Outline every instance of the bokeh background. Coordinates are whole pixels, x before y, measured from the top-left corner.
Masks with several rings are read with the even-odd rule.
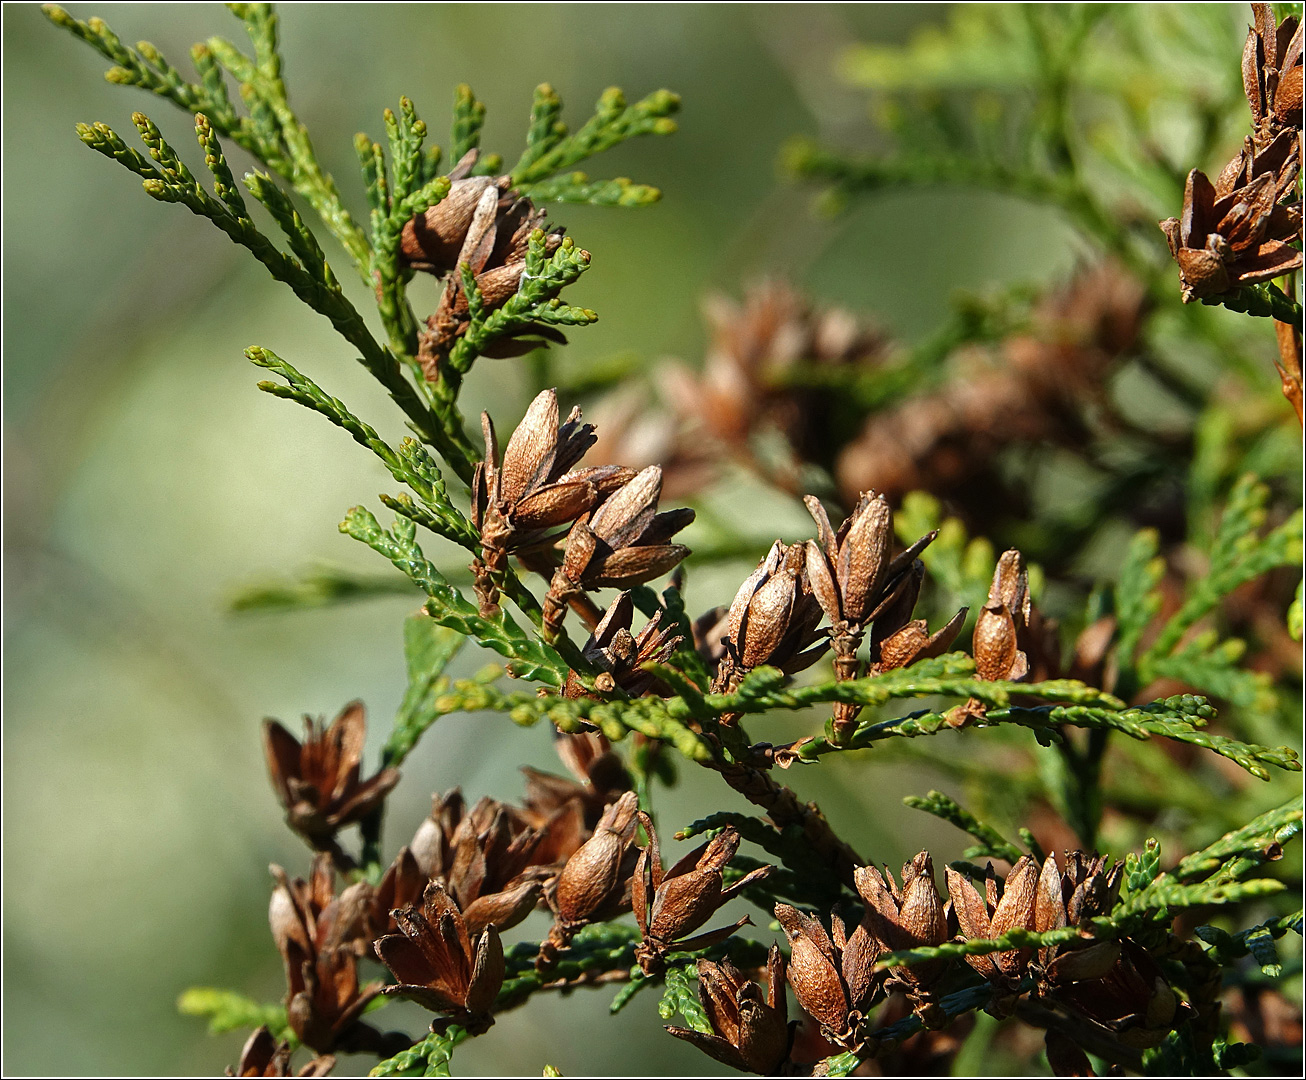
[[[356,696],[368,703],[377,742],[403,691],[401,620],[417,603],[405,595],[311,612],[236,616],[227,605],[236,588],[320,561],[375,572],[375,556],[335,530],[345,509],[393,486],[379,465],[318,417],[257,391],[243,347],[267,344],[394,435],[387,404],[326,325],[204,221],[144,197],[134,178],[77,142],[74,122],[102,120],[129,131],[131,110],[146,109],[178,147],[188,145],[189,122],[167,104],[103,82],[104,61],[26,6],[4,6],[4,1067],[9,1073],[213,1073],[237,1057],[241,1035],[214,1037],[175,1009],[178,993],[194,984],[230,987],[266,1001],[281,995],[281,968],[265,924],[269,861],[303,874],[308,852],[284,830],[264,772],[257,727],[262,716],[330,715]],[[949,192],[885,194],[832,221],[812,213],[812,196],[779,176],[780,147],[795,133],[874,147],[865,99],[835,78],[836,57],[852,41],[896,42],[946,12],[935,6],[718,5],[338,5],[289,5],[281,14],[291,98],[354,208],[363,204],[351,142],[356,130],[380,134],[382,109],[409,94],[434,133],[446,132],[453,86],[466,80],[489,108],[483,145],[516,155],[535,83],[551,81],[577,119],[611,83],[635,97],[665,85],[684,96],[679,135],[629,144],[594,164],[595,175],[626,175],[664,188],[663,202],[639,212],[564,206],[553,215],[594,255],[593,269],[569,295],[602,316],[555,358],[564,374],[595,365],[701,355],[701,296],[775,273],[916,341],[938,324],[954,291],[1051,278],[1074,264],[1075,240],[1051,213],[995,196]],[[539,1002],[458,1051],[460,1072],[615,1072],[700,1071],[713,1063],[660,1032],[652,994],[609,1021],[606,991]],[[456,716],[440,722],[409,761],[389,818],[393,850],[425,814],[429,792],[460,784],[469,796],[519,797],[521,764],[557,769],[546,730],[517,730],[502,717]],[[945,859],[963,846],[955,833],[918,814],[905,835],[901,796],[929,785],[910,768],[875,768],[866,759],[822,768],[822,806],[857,847],[894,863],[928,842]],[[150,39],[179,64],[191,42],[241,29],[219,5],[69,4],[75,16],[103,15],[125,40]],[[489,405],[508,431],[529,398],[520,363],[483,360],[465,393],[469,416]],[[808,535],[802,513],[746,495],[724,505],[760,537]],[[726,565],[690,579],[693,609],[728,600],[747,567]],[[716,807],[711,788],[690,778],[661,812],[683,822]],[[468,652],[457,661],[462,674],[484,661]]]

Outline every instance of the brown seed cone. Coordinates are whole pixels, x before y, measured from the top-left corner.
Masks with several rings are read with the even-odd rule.
[[[565,946],[579,929],[591,921],[603,921],[616,915],[629,906],[630,877],[635,867],[636,851],[634,844],[636,826],[637,798],[633,791],[628,791],[606,808],[592,836],[567,860],[552,891],[546,894],[555,915],[555,922],[549,936],[550,949],[542,949],[538,966]]]
[[[647,975],[661,969],[663,955],[670,950],[694,950],[724,939],[751,920],[746,916],[733,925],[690,938],[685,936],[702,927],[719,909],[752,884],[765,878],[774,868],[766,866],[755,869],[727,888],[724,884],[722,872],[738,850],[740,834],[729,826],[716,837],[690,852],[668,870],[664,871],[657,835],[650,818],[642,812],[638,816],[650,842],[640,853],[631,882],[631,902],[643,939],[636,951],[636,958]]]
[[[712,1030],[710,1034],[669,1025],[666,1030],[676,1037],[692,1043],[716,1060],[739,1070],[767,1075],[776,1075],[788,1059],[793,1032],[787,1020],[787,1002],[784,990],[786,963],[777,945],[773,945],[768,956],[768,981],[766,994],[726,959],[717,964],[706,960],[698,961],[699,997]]]
[[[836,681],[846,681],[862,674],[857,652],[864,637],[870,629],[871,672],[876,674],[924,656],[937,655],[949,645],[965,614],[934,635],[903,634],[908,627],[917,627],[910,621],[925,569],[916,556],[933,541],[937,531],[922,537],[906,551],[893,556],[893,515],[885,499],[873,492],[862,492],[855,507],[835,533],[822,503],[810,495],[804,501],[817,526],[818,537],[806,545],[806,572],[812,591],[831,624],[830,641],[835,653],[834,670]],[[833,706],[832,726],[836,743],[844,743],[853,735],[861,705],[839,702]]]
[[[474,1031],[483,1031],[493,1023],[490,1013],[506,972],[502,946],[494,925],[487,926],[474,941],[461,912],[439,882],[431,881],[424,892],[421,905],[394,911],[393,915],[401,933],[382,937],[374,944],[377,957],[395,975],[398,984],[384,987],[382,993],[407,997],[435,1012],[450,1014],[456,1022]]]
[[[764,665],[775,666],[788,675],[804,669],[821,657],[828,647],[827,636],[817,631],[823,610],[812,588],[807,571],[807,544],[786,545],[777,540],[766,556],[738,590],[727,614],[723,653],[712,688],[719,693],[734,690],[749,670]]]
[[[1271,5],[1255,2],[1252,6],[1254,19],[1246,40],[1242,61],[1242,72],[1245,92],[1251,111],[1258,144],[1269,143],[1282,131],[1302,129],[1303,93],[1303,27],[1298,16],[1289,16],[1277,25]]]
[[[802,1007],[820,1022],[822,1035],[837,1046],[853,1050],[860,1042],[862,1025],[873,997],[884,979],[877,977],[874,966],[881,949],[863,920],[849,937],[842,921],[836,913],[831,913],[831,930],[828,934],[819,921],[788,905],[776,904],[774,913],[792,948],[787,976]]]
[[[386,768],[364,782],[359,778],[366,733],[366,713],[362,702],[355,701],[347,705],[329,725],[304,717],[305,734],[302,744],[277,721],[269,718],[263,722],[264,749],[274,790],[286,811],[287,824],[317,849],[338,852],[334,839],[338,830],[372,813],[399,780],[399,770]]]
[[[902,867],[901,888],[887,868],[882,872],[874,866],[859,867],[855,872],[855,886],[867,905],[864,922],[878,953],[885,953],[941,944],[948,938],[947,918],[934,881],[932,859],[928,852],[923,851]],[[926,1009],[934,1002],[934,988],[946,969],[946,962],[928,961],[920,964],[891,968],[889,988],[902,988],[918,1011]]]
[[[651,466],[630,478],[590,514],[576,521],[567,535],[561,566],[556,570],[543,606],[545,636],[558,633],[570,600],[586,591],[608,587],[623,589],[642,584],[670,571],[690,553],[688,548],[668,541],[695,519],[693,509],[680,509],[659,513],[657,508],[662,482],[660,466]]]
[[[1302,266],[1302,252],[1291,244],[1299,239],[1302,222],[1300,206],[1280,205],[1294,193],[1300,166],[1298,133],[1287,130],[1263,150],[1266,161],[1259,163],[1246,148],[1226,167],[1215,185],[1200,170],[1191,170],[1186,183],[1181,216],[1160,222],[1179,270],[1182,300],[1187,303],[1248,285],[1270,281]]]
[[[1122,940],[1120,955],[1104,977],[1066,984],[1057,990],[1054,1000],[1112,1033],[1116,1039],[1130,1047],[1144,1049],[1159,1045],[1175,1026],[1193,1015],[1192,1007],[1178,997],[1155,962],[1144,949],[1132,940]]]
[[[494,576],[506,572],[509,552],[546,547],[557,539],[558,531],[598,505],[631,478],[631,471],[612,466],[574,469],[594,440],[593,426],[582,423],[578,407],[560,424],[556,390],[549,389],[537,394],[500,457],[495,427],[487,413],[481,414],[486,456],[475,468],[472,484],[471,521],[481,535],[482,554],[472,565],[483,614],[492,614],[497,605],[498,589]]]
[[[400,255],[410,267],[445,277],[440,302],[419,337],[418,359],[428,380],[436,380],[449,353],[470,324],[469,307],[461,272],[464,266],[472,273],[483,306],[489,311],[499,307],[517,292],[524,272],[527,251],[533,234],[543,241],[545,252],[552,255],[564,242],[563,230],[548,228],[543,211],[536,209],[528,199],[512,195],[510,177],[470,177],[479,153],[474,149],[450,172],[451,188],[445,199],[404,225],[400,239]],[[565,344],[565,337],[554,327],[537,323],[506,340],[497,341],[487,355],[519,355],[537,344],[536,338]]]
[[[359,987],[356,956],[350,944],[365,916],[369,887],[361,881],[335,896],[334,873],[328,855],[316,855],[309,881],[291,880],[279,866],[271,868],[276,883],[269,904],[269,923],[284,966],[287,984],[286,1005],[288,1023],[300,1041],[320,1054],[387,1042],[387,1037],[360,1021],[361,1015],[380,988],[379,982]]]
[[[567,823],[547,821],[537,828],[530,825],[520,811],[485,797],[469,810],[465,808],[460,791],[455,790],[433,798],[433,813],[421,824],[410,844],[413,861],[425,877],[440,882],[460,909],[469,933],[475,938],[487,924],[504,931],[522,921],[541,899],[547,881],[552,875],[547,848],[550,828]]]
[[[582,652],[589,661],[609,676],[610,690],[618,687],[629,697],[638,697],[648,693],[656,693],[660,696],[671,696],[671,690],[654,675],[643,668],[645,664],[662,662],[669,658],[683,639],[676,631],[674,625],[662,626],[663,612],[648,620],[638,635],[632,635],[631,627],[635,611],[630,591],[623,591],[612,603],[583,647]],[[563,695],[571,698],[591,696],[574,672],[569,672]]]
[[[964,939],[994,939],[1014,928],[1033,930],[1035,925],[1035,908],[1038,897],[1039,868],[1031,856],[1024,856],[1014,866],[1001,886],[990,862],[986,882],[985,898],[981,898],[968,879],[949,867],[945,871],[951,903]],[[985,955],[967,956],[966,961],[981,976],[1001,987],[1012,987],[1024,976],[1032,954],[1030,949],[1012,949]]]

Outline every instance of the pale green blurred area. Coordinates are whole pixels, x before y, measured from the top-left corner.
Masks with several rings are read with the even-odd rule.
[[[178,992],[193,984],[227,986],[268,1001],[282,994],[280,967],[265,924],[269,861],[305,873],[308,852],[284,830],[264,774],[257,724],[264,715],[332,714],[353,697],[367,701],[377,742],[402,693],[401,618],[417,604],[402,597],[313,612],[234,618],[223,607],[235,586],[322,560],[375,573],[387,568],[335,528],[347,508],[395,487],[377,462],[318,416],[258,392],[242,348],[262,343],[304,370],[389,436],[401,434],[394,411],[326,325],[204,221],[146,198],[134,177],[77,142],[74,122],[102,120],[129,134],[132,110],[147,110],[177,147],[192,150],[189,121],[168,104],[103,82],[104,61],[27,6],[4,7],[5,676],[4,693],[4,1065],[7,1073],[213,1073],[235,1060],[242,1036],[213,1037],[174,1009]],[[602,315],[555,358],[564,374],[624,354],[645,365],[669,354],[695,359],[702,341],[697,305],[702,293],[775,272],[915,339],[938,322],[953,291],[1064,273],[1077,250],[1052,215],[997,198],[943,193],[884,196],[831,225],[812,216],[809,195],[778,180],[775,161],[785,139],[798,132],[867,145],[864,99],[841,88],[831,74],[840,48],[854,40],[897,41],[941,8],[784,6],[305,6],[282,12],[291,97],[354,209],[363,206],[350,139],[358,129],[380,134],[382,109],[408,93],[440,142],[455,84],[467,80],[490,109],[484,145],[516,157],[535,83],[550,80],[578,123],[604,87],[620,83],[632,98],[665,85],[685,96],[680,135],[628,145],[590,165],[593,176],[626,175],[664,188],[664,202],[644,211],[559,207],[554,215],[594,256],[593,269],[568,296]],[[609,1021],[610,988],[546,1001],[504,1017],[491,1035],[459,1050],[455,1068],[467,1072],[693,1072],[713,1063],[661,1032],[652,994]],[[444,719],[410,759],[390,813],[391,852],[425,814],[430,791],[461,784],[469,796],[520,797],[519,764],[557,769],[546,730],[521,731],[499,716]],[[860,758],[788,778],[861,849],[891,863],[930,843],[946,858],[962,846],[952,831],[901,808],[901,795],[929,787],[927,776]],[[75,16],[103,15],[127,42],[148,37],[181,67],[191,42],[241,29],[220,6],[70,5]],[[469,416],[488,404],[508,431],[528,398],[522,365],[484,360],[464,395]],[[718,808],[715,786],[682,770],[686,782],[659,807],[672,827]],[[741,497],[731,505],[758,535],[805,535],[801,513]],[[728,598],[746,568],[726,567],[691,578],[689,602],[697,610]],[[472,671],[487,658],[464,653],[457,671]],[[339,250],[331,252],[342,280],[351,274]]]

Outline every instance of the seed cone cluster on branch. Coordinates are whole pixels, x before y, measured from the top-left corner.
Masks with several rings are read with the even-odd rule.
[[[474,936],[461,911],[438,881],[431,881],[424,891],[421,905],[394,911],[400,933],[381,937],[375,943],[376,956],[395,974],[398,984],[384,987],[382,992],[411,998],[434,1012],[445,1013],[470,1030],[484,1029],[493,1022],[489,1014],[505,977],[504,953],[497,928],[491,923]]]
[[[932,634],[924,620],[912,618],[924,575],[924,565],[917,557],[937,535],[930,533],[895,555],[893,515],[885,499],[873,492],[866,492],[836,533],[821,502],[809,495],[805,502],[817,526],[818,538],[789,546],[778,540],[741,586],[723,620],[707,617],[699,623],[700,650],[715,669],[713,690],[732,691],[749,671],[766,664],[789,674],[805,669],[833,647],[835,678],[841,682],[867,674],[879,674],[946,651],[965,621],[965,608]],[[833,721],[837,739],[850,735],[861,710],[857,705],[836,702]],[[858,657],[858,649],[869,633],[870,657],[865,665]],[[829,622],[829,629],[819,630],[823,615]]]
[[[484,798],[469,808],[456,790],[434,798],[432,812],[375,886],[360,879],[337,894],[333,861],[342,856],[332,833],[307,882],[289,879],[278,867],[269,918],[287,972],[287,1019],[296,1036],[319,1055],[308,1068],[326,1070],[330,1054],[363,1050],[392,1054],[411,1043],[407,1035],[380,1032],[362,1019],[377,994],[408,997],[473,1034],[489,1028],[507,970],[500,934],[541,905],[552,911],[555,924],[540,949],[536,967],[547,977],[580,929],[632,910],[641,935],[633,957],[647,975],[663,971],[669,953],[712,948],[750,922],[748,917],[704,931],[721,907],[771,877],[771,865],[730,871],[742,837],[729,826],[666,869],[655,827],[629,788],[630,777],[601,734],[558,736],[558,748],[575,781],[527,769],[528,796],[520,809]],[[950,867],[946,903],[936,886],[931,856],[921,851],[896,878],[886,867],[856,865],[850,877],[865,906],[855,925],[836,909],[825,919],[782,902],[773,908],[790,950],[788,962],[773,945],[766,991],[727,961],[700,961],[700,992],[711,1033],[670,1030],[723,1062],[758,1072],[803,1072],[805,1047],[861,1050],[872,1008],[888,997],[905,1002],[929,1028],[946,1022],[939,1000],[956,982],[959,965],[948,958],[880,965],[886,955],[961,940],[994,938],[1016,928],[1035,932],[1079,926],[1080,939],[1038,949],[1019,948],[965,957],[966,967],[995,987],[989,1008],[1053,1030],[1052,1051],[1058,1067],[1075,1068],[1083,1052],[1118,1046],[1131,1052],[1158,1045],[1193,1010],[1170,985],[1154,951],[1132,939],[1098,939],[1090,921],[1111,911],[1119,894],[1122,869],[1097,856],[1068,851],[1061,862],[1022,857],[1002,880],[989,865],[982,893]],[[828,614],[837,633],[872,637],[869,670],[888,670],[897,655],[917,656],[932,636],[910,622],[929,534],[897,555],[890,551],[891,513],[871,494],[837,532],[813,500],[818,539],[772,548],[723,622],[725,641],[717,685],[730,686],[745,667],[767,662],[796,669],[803,654],[829,647],[815,629]],[[978,676],[1011,680],[1050,670],[1022,557],[1013,549],[1000,558],[974,640]],[[671,639],[655,618],[638,638],[630,633],[632,598],[623,592],[596,628],[587,648],[616,684],[640,691],[639,656],[664,656]],[[362,711],[347,709],[349,737],[318,735],[344,765],[314,768],[358,781],[358,755],[337,747],[362,743]],[[252,1043],[240,1065],[275,1075],[289,1060],[269,1037]],[[358,964],[374,955],[397,982],[361,984]],[[788,1020],[781,987],[787,979],[813,1028]],[[285,754],[268,758],[279,796],[289,769]],[[913,640],[897,647],[909,626]],[[1067,1035],[1083,1032],[1084,1047]]]
[[[690,852],[670,868],[664,870],[657,833],[649,816],[641,812],[638,817],[649,841],[641,852],[631,881],[631,903],[643,940],[636,951],[636,959],[646,974],[660,969],[665,954],[671,951],[689,951],[707,947],[723,940],[751,921],[747,915],[731,925],[691,937],[685,936],[702,927],[719,909],[750,886],[764,879],[774,869],[768,865],[753,870],[726,887],[722,873],[736,853],[741,840],[739,832],[730,826],[708,842]]]
[[[500,456],[494,425],[487,412],[481,415],[486,449],[484,460],[476,465],[473,478],[471,518],[480,535],[482,553],[472,566],[483,616],[496,611],[499,589],[495,576],[506,573],[508,553],[547,548],[558,539],[557,530],[589,511],[632,479],[632,471],[614,466],[573,470],[594,440],[594,427],[582,423],[577,407],[560,426],[556,391],[546,390],[535,398]]]
[[[551,579],[543,604],[546,636],[558,633],[569,605],[588,603],[586,593],[602,588],[628,589],[669,572],[689,554],[689,549],[670,540],[694,519],[694,511],[687,508],[658,513],[662,479],[661,468],[652,465],[638,472],[616,465],[575,468],[595,439],[593,425],[583,424],[576,408],[560,426],[556,391],[550,389],[537,394],[500,457],[493,421],[484,413],[485,459],[474,468],[471,521],[480,535],[481,555],[471,564],[483,616],[496,611],[502,578],[509,571],[507,557],[513,552],[526,567]]]
[[[914,490],[929,490],[986,519],[996,502],[1019,508],[1021,495],[993,469],[994,456],[1010,444],[1051,442],[1071,448],[1082,443],[1093,414],[1114,409],[1107,393],[1108,378],[1136,346],[1147,298],[1141,284],[1120,265],[1106,262],[1080,269],[1066,285],[1042,296],[1024,325],[993,346],[973,344],[957,348],[949,358],[951,376],[938,390],[903,392],[871,408],[858,402],[855,387],[909,360],[846,312],[815,311],[787,287],[768,282],[747,289],[742,303],[714,302],[708,317],[712,337],[699,375],[679,363],[661,371],[657,385],[666,410],[650,409],[648,391],[622,391],[600,402],[595,413],[603,418],[594,460],[639,466],[661,464],[668,493],[696,492],[725,477],[728,465],[741,466],[781,490],[801,496],[811,471],[832,476],[844,509],[856,507],[862,492],[872,488],[893,502]]]
[[[1243,84],[1252,115],[1253,131],[1213,183],[1197,168],[1188,173],[1181,216],[1160,223],[1179,268],[1184,303],[1219,295],[1243,286],[1272,280],[1302,267],[1301,234],[1303,215],[1298,186],[1302,152],[1302,115],[1303,29],[1295,15],[1277,24],[1269,4],[1253,4],[1254,24],[1249,30],[1242,61]]]
[[[312,835],[327,849],[316,856],[309,881],[292,880],[277,866],[268,919],[286,970],[288,1024],[298,1039],[321,1055],[311,1067],[329,1068],[325,1054],[374,1050],[386,1057],[408,1047],[412,1040],[399,1033],[383,1034],[360,1019],[378,993],[405,995],[472,1031],[492,1023],[490,1012],[505,974],[499,932],[517,924],[534,909],[555,904],[560,882],[564,899],[574,903],[577,887],[593,891],[592,860],[580,859],[566,875],[574,856],[608,841],[614,816],[625,815],[627,839],[633,837],[635,801],[628,774],[602,734],[558,735],[558,750],[576,780],[528,769],[526,806],[518,808],[484,798],[469,809],[458,790],[433,798],[433,810],[375,885],[359,879],[337,895],[335,863],[354,864],[341,850],[333,832]],[[365,729],[361,706],[350,706],[327,732],[312,727],[304,752],[305,765],[287,751],[289,736],[268,736],[270,773],[279,798],[288,790],[305,799],[296,777],[343,777],[338,792],[348,796],[356,784]],[[638,851],[632,849],[613,875],[617,898],[609,907],[593,906],[578,917],[576,928],[595,918],[608,918],[629,904],[630,877]],[[281,1068],[289,1055],[259,1039],[242,1059],[241,1070]],[[366,958],[378,959],[398,978],[398,985],[360,984],[357,965]],[[330,818],[338,827],[360,816],[354,812]],[[306,812],[287,818],[293,826],[303,822]]]
[[[1022,857],[1002,881],[989,864],[982,896],[961,872],[947,868],[949,898],[945,902],[936,885],[931,856],[923,851],[903,866],[900,880],[885,868],[864,865],[856,870],[856,887],[865,904],[861,921],[851,930],[837,911],[831,913],[828,931],[822,919],[784,903],[773,908],[790,948],[788,962],[772,945],[766,991],[728,962],[698,961],[699,992],[711,1033],[667,1028],[720,1061],[757,1073],[808,1075],[814,1059],[864,1047],[871,1008],[889,999],[877,1022],[882,1027],[902,1017],[900,1001],[932,1029],[950,1023],[938,1000],[965,983],[959,972],[969,969],[995,987],[988,1009],[999,1018],[1018,1011],[1029,1022],[1054,1032],[1055,1068],[1083,1061],[1084,1047],[1109,1057],[1115,1046],[1127,1061],[1139,1050],[1157,1046],[1192,1010],[1172,989],[1155,958],[1171,948],[1167,942],[1151,952],[1133,939],[1096,938],[1091,920],[1108,914],[1117,902],[1123,868],[1100,856],[1067,850],[1060,862]],[[1080,939],[1037,949],[1023,948],[966,956],[964,966],[944,957],[881,967],[886,955],[958,941],[996,938],[1014,929],[1039,932],[1078,926]],[[786,977],[813,1029],[804,1035],[806,1021],[790,1024],[777,987]]]
[[[485,310],[499,308],[520,289],[530,237],[537,229],[544,233],[546,254],[553,254],[562,243],[564,229],[547,227],[544,211],[536,209],[529,199],[513,194],[510,177],[471,176],[480,154],[473,148],[449,174],[451,182],[447,197],[405,225],[400,236],[400,255],[409,267],[445,278],[438,307],[419,336],[419,361],[427,378],[435,381],[451,348],[466,331],[470,321],[469,305],[460,270],[465,266],[471,273]],[[484,354],[501,357],[524,355],[544,340],[565,344],[565,337],[554,327],[536,323],[523,333],[494,342]]]
[[[608,692],[618,688],[629,697],[638,697],[648,693],[669,696],[670,692],[644,665],[667,661],[684,640],[673,625],[664,625],[665,610],[648,619],[638,634],[631,634],[634,607],[630,592],[623,590],[612,603],[582,648],[582,653],[588,661],[601,670],[595,681],[595,689]],[[584,686],[574,672],[570,672],[563,693],[568,697],[593,696]]]
[[[788,1005],[784,987],[786,962],[778,947],[773,944],[768,955],[767,988],[764,992],[728,960],[717,963],[706,960],[698,961],[699,997],[711,1028],[711,1034],[674,1026],[665,1028],[672,1035],[693,1044],[716,1060],[742,1071],[768,1075],[776,1075],[788,1060],[793,1039],[793,1027],[788,1020]]]
[[[336,1051],[393,1054],[406,1047],[409,1041],[401,1034],[385,1035],[361,1020],[364,1010],[381,989],[379,981],[360,987],[357,956],[349,941],[359,923],[365,901],[365,886],[351,886],[336,896],[334,874],[329,855],[317,855],[309,881],[291,880],[279,866],[271,868],[276,882],[269,905],[269,920],[277,947],[282,956],[287,984],[286,1007],[287,1023],[298,1039],[322,1056]]]
[[[286,814],[287,824],[315,847],[332,844],[338,830],[363,818],[377,808],[400,778],[397,769],[384,769],[365,781],[359,780],[367,719],[363,703],[355,701],[346,706],[330,725],[304,717],[305,736],[301,743],[274,719],[263,721],[264,748],[274,788]]]

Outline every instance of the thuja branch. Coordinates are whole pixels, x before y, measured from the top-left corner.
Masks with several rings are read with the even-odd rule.
[[[1013,706],[988,710],[984,719],[974,724],[977,728],[1007,723],[1027,727],[1045,738],[1058,738],[1061,727],[1067,725],[1092,730],[1115,730],[1141,741],[1158,736],[1196,745],[1230,759],[1259,779],[1268,779],[1267,764],[1291,771],[1302,771],[1297,752],[1289,747],[1270,748],[1241,742],[1202,730],[1206,722],[1216,714],[1204,698],[1183,694],[1138,708],[1114,710],[1104,707],[1076,706]],[[928,736],[951,728],[951,717],[946,713],[924,712],[889,721],[862,724],[847,745],[838,746],[819,736],[795,746],[792,751],[798,760],[812,760],[829,752],[867,748],[886,738]]]
[[[186,111],[206,113],[217,132],[230,138],[287,182],[311,205],[352,258],[366,281],[370,246],[364,233],[344,207],[333,179],[320,166],[307,131],[290,106],[281,72],[278,38],[278,20],[270,4],[230,4],[231,10],[242,20],[253,45],[254,57],[247,56],[226,40],[216,37],[192,48],[191,54],[200,82],[187,82],[153,45],[142,41],[134,49],[124,44],[102,19],[77,20],[53,3],[42,8],[48,17],[115,63],[105,77],[111,82],[139,87],[167,99]],[[238,116],[227,92],[223,71],[234,77],[250,115]]]
[[[128,145],[106,124],[78,125],[78,136],[92,149],[115,160],[142,177],[145,192],[158,201],[180,203],[199,216],[207,218],[236,243],[250,251],[276,279],[288,285],[303,302],[328,319],[339,334],[358,350],[360,362],[388,391],[424,439],[444,450],[450,445],[441,425],[405,378],[395,357],[375,341],[358,311],[344,295],[318,244],[284,195],[265,175],[251,174],[242,181],[248,190],[269,210],[286,237],[292,252],[284,253],[259,231],[249,216],[207,116],[196,115],[196,133],[214,181],[214,194],[207,192],[149,119],[138,112],[133,119],[141,138],[149,150],[153,163]]]
[[[974,697],[988,705],[1005,708],[1014,695],[1085,705],[1100,705],[1109,709],[1124,709],[1124,703],[1104,691],[1073,680],[1053,680],[1030,684],[963,677],[974,671],[974,661],[963,653],[953,653],[927,660],[882,675],[802,687],[786,687],[784,674],[769,668],[755,668],[734,693],[706,695],[703,702],[715,713],[760,713],[777,709],[794,710],[829,702],[844,702],[877,707],[897,698],[933,696]]]
[[[409,517],[399,516],[390,530],[383,529],[371,513],[359,506],[348,513],[339,530],[371,546],[413,580],[430,598],[426,611],[439,623],[475,639],[481,644],[509,658],[509,671],[517,677],[537,680],[559,688],[565,680],[569,666],[555,648],[529,635],[503,609],[490,618],[481,616],[476,607],[464,598],[426,558],[416,540],[416,525]]]
[[[255,346],[246,351],[246,356],[255,364],[279,374],[286,383],[263,381],[258,384],[259,389],[277,396],[293,400],[323,415],[380,458],[395,479],[411,487],[422,501],[422,507],[414,506],[406,496],[386,499],[392,508],[470,551],[478,551],[479,538],[475,529],[450,501],[443,477],[436,463],[418,442],[406,438],[397,452],[384,442],[370,425],[356,417],[339,399],[329,396],[319,386],[269,350]]]
[[[1233,311],[1264,318],[1269,318],[1294,326],[1300,326],[1303,316],[1303,307],[1272,283],[1244,285],[1233,291],[1201,299],[1202,303],[1211,306],[1221,306]]]
[[[680,108],[679,96],[662,89],[629,106],[619,88],[606,89],[596,105],[594,116],[572,135],[560,118],[562,102],[547,83],[536,89],[525,151],[510,174],[515,186],[538,201],[578,201],[620,205],[644,205],[659,198],[658,189],[621,179],[591,184],[583,173],[558,178],[557,174],[632,137],[649,134],[667,135],[676,131],[676,122],[669,118]]]

